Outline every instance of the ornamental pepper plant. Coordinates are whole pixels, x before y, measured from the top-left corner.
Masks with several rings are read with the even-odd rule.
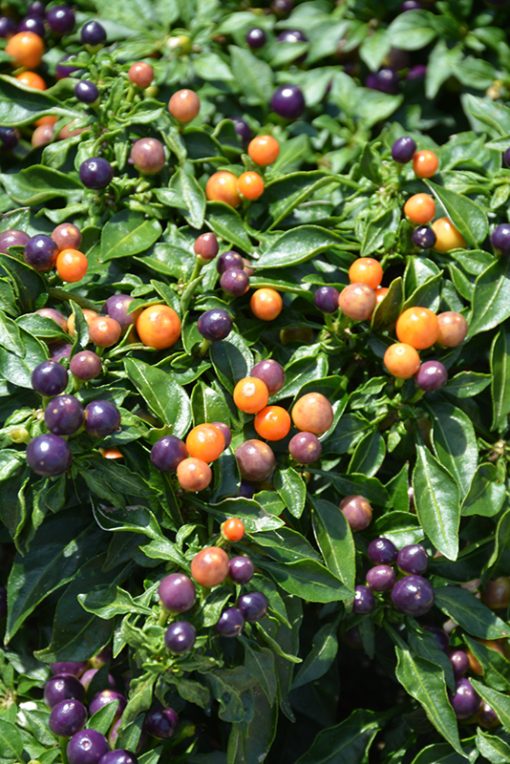
[[[510,388],[510,7],[498,0],[272,0],[76,0],[0,3],[0,763],[5,764],[342,764],[510,763],[510,515],[508,487]]]

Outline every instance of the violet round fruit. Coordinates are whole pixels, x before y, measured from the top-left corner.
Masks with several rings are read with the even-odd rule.
[[[7,151],[11,151],[15,149],[19,142],[19,134],[15,128],[0,126],[0,146]]]
[[[419,81],[424,79],[427,72],[427,68],[425,64],[418,64],[411,67],[408,72],[406,79],[410,81]]]
[[[44,23],[41,18],[32,16],[26,16],[20,23],[18,28],[18,32],[31,32],[38,35],[39,37],[44,38],[45,34],[45,28]]]
[[[392,590],[391,595],[392,602],[396,608],[407,615],[418,617],[425,614],[433,607],[434,601],[434,593],[431,585],[424,577],[417,575],[409,575],[397,581]]]
[[[310,464],[316,461],[320,458],[322,451],[322,445],[319,439],[315,434],[308,432],[299,432],[292,437],[289,443],[289,452],[293,459],[300,464]]]
[[[83,728],[87,718],[87,711],[83,703],[76,699],[69,699],[61,701],[52,707],[49,719],[49,726],[52,732],[59,736],[70,737]]]
[[[180,613],[188,611],[194,606],[196,599],[196,592],[194,584],[189,577],[181,573],[173,573],[163,578],[159,584],[158,593],[161,603],[167,610]]]
[[[67,331],[67,320],[65,316],[59,311],[53,308],[40,308],[35,311],[36,314],[53,321],[64,331]]]
[[[93,82],[86,80],[81,80],[74,86],[74,94],[77,99],[83,103],[90,104],[95,102],[99,96],[99,91],[97,87]]]
[[[61,361],[62,359],[70,357],[72,349],[72,345],[69,343],[61,341],[62,342],[57,342],[51,343],[50,348],[49,346],[51,360],[57,363]]]
[[[232,439],[232,433],[230,427],[223,422],[215,421],[210,423],[220,430],[224,437],[225,444],[225,448],[228,448],[231,443]]]
[[[265,480],[271,476],[276,464],[276,458],[270,446],[264,442],[256,439],[249,439],[240,445],[235,451],[235,455],[239,470],[242,478],[248,481],[257,483]]]
[[[169,435],[163,437],[154,443],[150,454],[151,461],[157,469],[166,472],[176,470],[179,463],[183,461],[188,455],[186,447],[183,441],[173,436]]]
[[[374,591],[382,592],[391,590],[396,580],[396,574],[394,569],[389,565],[385,564],[381,564],[373,567],[368,570],[366,576],[367,585]]]
[[[67,755],[69,764],[98,764],[102,756],[109,751],[109,746],[106,737],[97,731],[92,729],[85,729],[74,734],[67,745]]]
[[[105,29],[97,20],[93,20],[86,23],[82,28],[80,32],[80,39],[83,44],[94,45],[98,45],[106,42],[107,37]]]
[[[483,727],[487,729],[493,729],[500,725],[500,721],[495,711],[489,704],[484,701],[483,700],[480,704],[477,715],[477,720],[479,724]]]
[[[44,418],[46,426],[53,434],[60,435],[70,435],[76,432],[83,424],[83,407],[76,397],[71,395],[61,395],[52,399],[48,404],[44,413]]]
[[[219,308],[214,308],[203,313],[199,318],[197,324],[198,330],[203,337],[211,342],[220,341],[226,338],[230,333],[232,329],[232,320],[229,314],[226,310]]]
[[[232,120],[234,124],[234,128],[243,145],[247,145],[252,137],[252,132],[249,126],[243,118],[239,117],[234,117]]]
[[[391,540],[383,537],[377,537],[369,543],[367,552],[369,559],[373,562],[380,564],[388,564],[394,562],[396,559],[399,552]]]
[[[252,28],[247,32],[246,37],[246,41],[249,47],[253,49],[257,49],[263,47],[266,42],[266,34],[264,30],[260,28]]]
[[[170,707],[168,708],[156,708],[149,711],[145,718],[144,727],[148,734],[159,739],[170,739],[174,733],[179,721],[176,711]]]
[[[436,244],[436,235],[434,231],[430,226],[424,225],[414,229],[411,235],[412,244],[421,249],[430,249]]]
[[[29,466],[36,474],[47,477],[50,477],[62,474],[71,466],[72,458],[71,452],[68,444],[62,437],[52,434],[43,434],[30,441],[27,447],[26,454],[27,462]]]
[[[10,37],[16,34],[18,28],[16,22],[12,18],[5,16],[0,16],[0,39],[5,39]]]
[[[89,705],[89,713],[92,715],[107,705],[114,702],[118,702],[118,707],[116,715],[120,716],[127,703],[125,696],[119,692],[113,689],[104,689],[95,694]]]
[[[98,764],[138,764],[138,758],[132,753],[124,749],[115,749],[104,754],[99,761]]]
[[[47,271],[53,267],[58,253],[58,249],[56,244],[51,237],[43,234],[38,234],[30,239],[25,246],[24,253],[25,262],[33,267],[37,270],[43,272]]]
[[[272,12],[278,16],[282,16],[287,15],[293,10],[294,4],[294,0],[273,0],[271,7]]]
[[[85,671],[80,678],[81,683],[86,690],[88,690],[100,669],[98,668],[90,668]],[[108,687],[112,689],[116,689],[116,684],[115,680],[111,674],[103,676],[103,687],[100,689],[105,689]]]
[[[301,89],[296,85],[282,85],[275,90],[271,98],[271,109],[280,116],[286,119],[296,119],[302,115],[305,109],[305,100]]]
[[[53,675],[64,674],[71,674],[78,677],[82,674],[86,667],[88,663],[81,661],[64,661],[62,662],[56,662],[51,664],[50,667],[51,672]]]
[[[415,377],[415,381],[418,387],[427,392],[432,392],[437,390],[444,386],[448,380],[448,373],[446,367],[440,361],[434,360],[430,360],[422,363]]]
[[[503,223],[496,226],[491,233],[491,242],[494,248],[505,254],[510,254],[510,223]]]
[[[232,268],[236,268],[243,269],[244,265],[244,261],[242,256],[234,250],[230,250],[221,254],[218,258],[216,265],[218,271],[221,275],[225,271]]]
[[[237,607],[241,612],[245,620],[250,622],[254,622],[258,621],[266,615],[268,607],[268,601],[265,595],[261,592],[250,592],[240,596],[237,602]]]
[[[242,632],[245,623],[245,619],[240,609],[236,607],[230,607],[223,611],[216,625],[216,630],[221,636],[231,638],[239,636]]]
[[[85,408],[85,426],[87,433],[93,437],[99,438],[103,438],[119,429],[121,424],[121,418],[120,413],[115,405],[109,401],[103,400],[96,400],[88,404]]]
[[[463,677],[468,671],[470,667],[469,660],[467,654],[464,650],[458,649],[452,651],[449,656],[450,663],[451,663],[454,675],[457,679]]]
[[[329,286],[321,286],[316,291],[314,295],[314,304],[319,310],[325,313],[335,313],[338,309],[338,304],[339,292],[335,287]]]
[[[25,247],[28,242],[29,242],[30,238],[25,232],[14,229],[9,229],[0,233],[0,252],[6,254],[7,254],[10,247]]]
[[[266,383],[270,396],[277,392],[283,387],[285,380],[285,374],[282,366],[276,361],[272,359],[268,359],[257,362],[250,371],[250,376],[256,377]]]
[[[100,358],[94,351],[84,350],[79,352],[71,358],[70,365],[70,370],[73,375],[79,379],[85,381],[98,377],[102,371],[102,363]]]
[[[301,30],[295,29],[288,29],[280,31],[277,37],[277,41],[285,43],[297,43],[306,42],[309,40],[306,36]]]
[[[131,148],[129,160],[140,173],[144,175],[154,175],[158,173],[165,167],[166,161],[165,151],[163,143],[157,139],[149,137],[143,137],[134,142]]]
[[[75,23],[75,15],[74,11],[71,7],[64,5],[51,7],[46,13],[46,20],[52,32],[62,35],[69,33],[73,30]]]
[[[43,693],[46,704],[51,708],[64,700],[75,699],[81,702],[84,700],[85,694],[83,686],[77,677],[70,674],[62,674],[50,677],[45,684]]]
[[[420,575],[426,572],[428,568],[429,560],[428,555],[424,547],[420,544],[412,544],[404,546],[398,553],[397,560],[397,565],[403,572]]]
[[[218,253],[219,247],[218,239],[215,234],[211,232],[207,232],[197,237],[194,243],[194,250],[195,254],[208,261],[214,259]]]
[[[220,279],[220,285],[223,290],[224,291],[236,297],[244,295],[249,287],[249,278],[243,269],[236,268],[232,268],[222,272]]]
[[[503,164],[506,168],[510,168],[510,147],[504,151],[502,156]]]
[[[89,189],[99,190],[104,188],[110,183],[113,178],[113,168],[107,160],[101,157],[93,157],[82,162],[79,169],[79,174],[81,182]]]
[[[418,10],[422,8],[422,3],[417,0],[404,0],[404,1],[401,6],[401,11],[404,12],[412,10]]]
[[[365,497],[358,495],[352,495],[344,498],[340,503],[340,508],[352,531],[357,532],[365,529],[371,524],[373,511],[371,505]]]
[[[249,582],[253,576],[254,572],[254,565],[251,559],[246,556],[241,555],[232,557],[229,561],[229,577],[236,583],[241,584],[245,584]]]
[[[193,646],[196,639],[196,630],[194,626],[187,621],[176,621],[167,628],[164,639],[166,647],[173,653],[180,654],[189,651]]]
[[[391,151],[392,157],[396,162],[404,164],[410,161],[417,149],[416,143],[412,137],[408,136],[402,136],[393,143]]]
[[[353,604],[353,611],[357,614],[367,614],[373,611],[375,604],[375,600],[372,591],[368,586],[362,585],[355,586],[355,594]]]
[[[478,710],[480,703],[480,699],[469,680],[465,678],[461,678],[457,683],[454,692],[450,698],[453,709],[457,718],[461,720],[466,719],[474,715]]]
[[[31,380],[32,386],[35,391],[45,396],[52,396],[60,394],[66,388],[68,381],[68,374],[66,369],[61,364],[48,360],[37,365],[32,373]]]
[[[107,315],[117,321],[120,325],[123,331],[134,324],[136,320],[136,311],[130,313],[128,309],[134,298],[126,294],[115,294],[108,298],[105,303],[105,307]]]

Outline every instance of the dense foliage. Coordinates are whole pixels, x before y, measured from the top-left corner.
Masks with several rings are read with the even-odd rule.
[[[510,383],[510,84],[509,8],[505,1],[273,0],[79,0],[70,6],[12,0],[1,4],[0,31],[0,552],[0,763],[65,764],[253,764],[261,761],[305,764],[510,762],[510,513],[508,498]]]

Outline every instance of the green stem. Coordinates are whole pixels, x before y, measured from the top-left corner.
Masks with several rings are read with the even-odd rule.
[[[187,286],[183,292],[181,299],[181,309],[183,314],[185,313],[196,289],[201,282],[201,270],[207,262],[197,257],[194,268]]]
[[[90,309],[95,311],[97,307],[95,303],[83,297],[68,292],[64,289],[56,287],[49,287],[48,292],[49,296],[54,299],[61,302],[75,302],[82,308]]]

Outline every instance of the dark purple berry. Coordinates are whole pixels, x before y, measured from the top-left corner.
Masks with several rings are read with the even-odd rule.
[[[244,626],[245,620],[241,610],[235,607],[230,607],[223,611],[216,625],[217,632],[222,636],[231,638],[239,636],[242,632]]]
[[[231,444],[232,438],[232,433],[230,427],[224,423],[217,421],[210,423],[216,427],[216,428],[220,430],[224,437],[225,445],[225,449]]]
[[[284,85],[277,88],[274,92],[271,99],[271,107],[274,112],[285,119],[295,119],[301,116],[305,109],[305,102],[303,94],[300,88],[295,85]]]
[[[93,437],[99,438],[103,438],[119,429],[121,422],[121,418],[120,413],[115,405],[109,401],[103,400],[97,400],[88,404],[85,408],[85,425],[87,433]]]
[[[491,242],[494,248],[506,254],[510,253],[510,223],[503,223],[496,226],[492,232],[491,237]]]
[[[11,247],[25,247],[28,242],[29,242],[30,238],[27,234],[22,231],[11,229],[1,232],[0,235],[0,252],[6,254],[8,249]]]
[[[504,151],[502,158],[503,160],[503,165],[508,168],[510,168],[510,147]]]
[[[398,553],[397,549],[391,540],[383,537],[379,537],[374,539],[369,543],[367,553],[369,558],[372,562],[388,564],[395,561]]]
[[[397,560],[397,565],[403,572],[420,575],[426,572],[428,565],[428,555],[422,544],[412,544],[404,546],[398,553]]]
[[[369,587],[362,585],[355,586],[355,594],[353,604],[353,611],[357,614],[368,614],[375,608],[375,600],[372,592]]]
[[[186,621],[176,621],[169,626],[165,634],[165,643],[167,648],[173,653],[180,654],[189,651],[194,645],[196,637],[196,629],[192,624]]]
[[[169,435],[163,437],[154,443],[151,452],[151,460],[155,467],[160,470],[165,472],[170,471],[175,471],[179,463],[184,460],[188,456],[186,447],[183,441],[173,436]]]
[[[101,757],[98,764],[138,764],[138,758],[132,753],[124,749],[116,749],[108,752]]]
[[[49,26],[52,31],[57,34],[65,34],[69,33],[73,30],[75,23],[75,16],[74,11],[71,7],[62,5],[63,6],[55,6],[47,11],[46,18]]]
[[[250,482],[260,482],[266,480],[272,473],[275,467],[276,461],[274,453],[269,445],[257,439],[249,439],[236,448],[235,455],[239,470],[242,478]]]
[[[242,269],[244,266],[244,261],[241,255],[233,250],[228,251],[223,253],[218,257],[217,264],[217,269],[220,274],[229,269],[233,268],[237,268]]]
[[[82,28],[80,34],[80,39],[83,44],[94,45],[98,45],[106,42],[107,36],[104,27],[97,21],[94,20],[86,23]]]
[[[23,31],[31,32],[38,35],[39,37],[44,38],[45,34],[45,28],[43,20],[41,18],[32,16],[26,16],[20,23],[18,29],[19,33]]]
[[[417,10],[422,8],[422,3],[417,0],[404,0],[404,1],[401,6],[401,11],[404,12],[412,10]]]
[[[427,69],[426,65],[422,64],[417,64],[409,69],[407,76],[407,80],[415,81],[424,79],[426,75]]]
[[[397,73],[393,68],[385,67],[376,72],[376,80],[375,89],[383,93],[394,94],[398,92],[399,78]]]
[[[241,481],[238,496],[246,498],[252,498],[255,492],[255,487],[245,481]]]
[[[416,384],[422,389],[428,392],[437,390],[445,385],[448,379],[448,374],[446,368],[440,361],[433,360],[422,363],[415,377]]]
[[[281,16],[287,15],[293,10],[294,4],[293,0],[273,0],[271,7],[272,12],[276,14],[274,15]]]
[[[26,262],[37,270],[43,272],[52,268],[55,262],[58,252],[58,247],[51,237],[41,234],[30,238],[25,247],[24,254],[24,258]]]
[[[95,695],[89,705],[89,709],[91,716],[102,708],[107,705],[114,702],[118,702],[117,716],[120,716],[127,704],[126,697],[114,689],[103,689]]]
[[[55,735],[69,737],[82,729],[87,718],[87,711],[84,705],[79,700],[73,699],[69,699],[58,702],[52,709],[49,719],[49,727]]]
[[[123,294],[115,294],[107,299],[104,308],[108,316],[118,322],[123,330],[125,330],[134,324],[136,319],[136,311],[129,313],[129,305],[133,302],[134,298],[129,295]]]
[[[430,249],[436,244],[436,235],[433,229],[429,226],[423,225],[425,226],[420,226],[413,231],[411,237],[413,244],[420,249]]]
[[[58,363],[65,358],[69,358],[71,354],[72,349],[72,345],[70,343],[62,342],[56,342],[51,344],[50,349],[50,354],[51,360]]]
[[[65,63],[68,59],[72,58],[72,54],[67,54],[59,62],[56,67],[56,78],[60,80],[70,76],[75,73],[79,71],[79,68],[75,66],[67,65]]]
[[[202,234],[194,241],[194,250],[195,254],[208,261],[214,259],[218,253],[219,247],[218,241],[216,235],[210,231],[206,233]]]
[[[65,368],[61,365],[50,359],[39,364],[32,373],[31,380],[32,386],[35,391],[45,396],[54,396],[63,392],[67,385],[68,381],[68,374]]]
[[[366,580],[368,585],[372,590],[380,592],[391,590],[396,580],[396,574],[393,568],[386,564],[381,564],[373,567],[367,571]]]
[[[254,565],[250,558],[246,556],[239,555],[230,559],[229,564],[229,573],[230,577],[235,583],[242,584],[248,583],[251,579],[254,573]]]
[[[220,309],[213,309],[203,313],[198,320],[197,325],[200,334],[206,339],[212,341],[219,341],[225,339],[230,333],[232,329],[232,319],[226,310]]]
[[[258,621],[266,615],[268,607],[268,602],[266,596],[260,592],[251,592],[240,596],[237,603],[237,606],[246,621],[253,622]]]
[[[399,580],[394,586],[391,593],[391,598],[393,603],[396,608],[407,615],[414,616],[421,616],[428,612],[432,607],[434,603],[434,593],[431,585],[424,577],[417,575],[410,575]]]
[[[17,31],[17,25],[15,21],[11,18],[6,16],[0,16],[0,38],[5,39],[14,35]]]
[[[302,31],[295,29],[287,29],[280,32],[277,37],[278,42],[291,43],[295,43],[306,42],[309,40],[306,36]]]
[[[149,735],[161,739],[167,739],[172,737],[178,724],[178,716],[174,709],[170,708],[160,709],[158,708],[150,710],[146,716],[144,726]]]
[[[249,47],[253,49],[257,49],[263,47],[266,42],[266,34],[264,30],[260,28],[253,28],[247,32],[246,37],[246,41]]]
[[[173,573],[162,579],[159,585],[158,594],[162,604],[167,610],[180,613],[188,611],[194,606],[196,599],[196,591],[193,583],[189,577],[181,573]]]
[[[45,410],[44,417],[46,425],[51,432],[57,435],[70,435],[76,432],[83,424],[83,407],[76,397],[69,395],[61,395],[52,399],[48,404]]]
[[[70,370],[73,375],[79,379],[85,381],[95,378],[101,374],[102,368],[101,358],[93,351],[87,350],[83,350],[74,355],[70,362]]]
[[[140,173],[146,175],[154,175],[160,172],[166,164],[166,159],[164,146],[162,142],[157,139],[148,137],[143,137],[134,142],[131,148],[129,160]]]
[[[231,120],[233,121],[235,130],[243,145],[247,145],[250,140],[252,136],[252,132],[249,126],[243,118],[239,117],[235,117]]]
[[[78,100],[84,103],[90,104],[96,101],[99,96],[99,91],[97,87],[93,82],[86,80],[81,80],[74,86],[74,94]]]
[[[285,374],[282,366],[276,361],[272,359],[267,359],[258,362],[251,370],[250,375],[261,379],[266,385],[271,396],[283,387],[285,380]]]
[[[0,129],[0,143],[1,147],[7,151],[11,151],[16,148],[19,142],[19,134],[15,128],[1,126]]]
[[[244,295],[249,287],[249,278],[245,271],[238,268],[233,268],[224,271],[220,278],[220,287],[226,292],[237,297]]]
[[[47,705],[51,708],[64,700],[75,699],[81,702],[84,700],[85,692],[83,687],[78,678],[72,675],[61,674],[49,678],[44,687],[44,699]]]
[[[84,662],[69,661],[60,662],[52,663],[50,667],[51,672],[53,675],[66,674],[71,674],[78,677],[82,674],[87,664]]]
[[[451,697],[451,703],[454,710],[455,714],[458,719],[466,719],[474,715],[478,709],[480,703],[480,699],[468,679],[462,678],[457,682],[455,690]]]
[[[79,173],[82,183],[88,188],[98,190],[106,187],[111,181],[113,177],[113,170],[110,164],[106,159],[99,157],[95,157],[83,161],[80,166]]]
[[[46,13],[45,4],[40,0],[36,0],[30,3],[27,10],[27,14],[33,16],[37,16],[41,18],[45,18]]]
[[[396,162],[404,164],[410,161],[417,149],[416,142],[409,136],[402,136],[393,143],[391,151],[392,157]]]
[[[102,756],[109,751],[109,746],[106,737],[97,731],[92,729],[86,729],[75,733],[68,743],[67,750],[67,755],[69,764],[98,764]]]
[[[487,729],[493,729],[500,725],[500,721],[495,711],[489,704],[482,700],[478,710],[477,720],[481,726]]]
[[[322,451],[322,445],[319,439],[315,434],[308,432],[299,432],[290,439],[289,446],[289,453],[299,464],[309,464],[315,462],[320,458]]]
[[[464,676],[468,671],[470,666],[469,661],[467,654],[464,650],[455,650],[450,653],[449,657],[455,677],[458,679]]]
[[[338,309],[338,302],[339,292],[335,287],[329,286],[322,286],[317,289],[314,296],[314,303],[317,308],[323,312],[328,313],[335,313]]]

